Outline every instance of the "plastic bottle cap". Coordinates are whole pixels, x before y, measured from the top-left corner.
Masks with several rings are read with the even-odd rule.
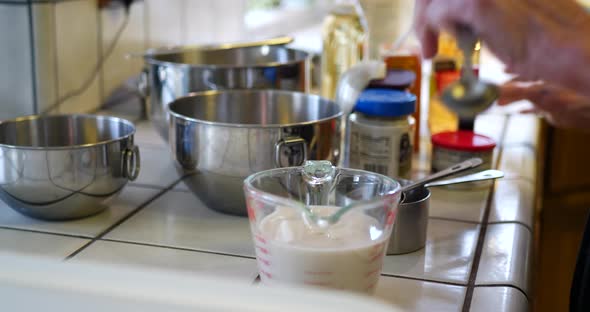
[[[396,117],[413,114],[415,112],[416,100],[416,96],[411,93],[397,90],[385,89],[365,89],[360,95],[358,99],[354,110],[369,116],[392,117]]]
[[[431,139],[433,146],[435,146],[453,150],[475,152],[490,151],[494,149],[496,145],[494,140],[486,136],[477,134],[471,131],[447,131],[449,132],[444,132],[433,135]]]
[[[368,88],[373,88],[404,90],[408,88],[413,84],[416,79],[416,75],[413,71],[405,70],[389,70],[386,75],[384,79],[379,79],[371,80],[369,84]]]

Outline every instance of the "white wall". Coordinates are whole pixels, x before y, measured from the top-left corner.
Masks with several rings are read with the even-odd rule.
[[[79,0],[31,2],[23,0],[0,4],[0,60],[0,120],[44,111],[55,103],[57,99],[79,88],[87,77],[95,71],[99,56],[107,50],[124,18],[124,8],[98,9],[96,0]],[[129,78],[138,74],[143,66],[141,58],[126,58],[127,53],[143,53],[147,48],[164,46],[197,44],[240,40],[244,37],[243,20],[246,0],[142,0],[132,5],[129,22],[113,52],[104,62],[96,77],[85,91],[61,104],[53,113],[74,112],[87,112],[97,109],[113,91]]]

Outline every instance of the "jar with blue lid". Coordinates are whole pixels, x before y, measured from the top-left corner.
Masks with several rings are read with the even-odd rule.
[[[413,142],[415,127],[415,120],[412,116],[416,109],[416,96],[408,92],[388,89],[366,89],[361,94],[358,99],[353,112],[349,117],[349,132],[348,136],[349,164],[350,168],[361,169],[386,175],[391,177],[409,179],[411,175]]]

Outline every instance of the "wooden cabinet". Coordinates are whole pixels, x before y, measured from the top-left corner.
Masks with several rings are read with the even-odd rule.
[[[569,293],[581,236],[590,207],[590,133],[585,133],[569,130],[555,129],[544,124],[541,131],[540,141],[541,145],[539,150],[544,152],[541,156],[540,167],[538,209],[536,213],[535,224],[535,270],[533,304],[533,311],[567,311],[569,303]]]

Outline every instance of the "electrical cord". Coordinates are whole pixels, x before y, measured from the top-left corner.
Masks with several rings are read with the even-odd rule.
[[[80,95],[88,89],[97,76],[105,62],[113,52],[119,40],[129,21],[129,8],[126,4],[125,9],[124,19],[119,27],[114,37],[109,44],[105,53],[101,53],[90,75],[86,79],[81,86],[74,90],[67,93],[63,96],[55,101],[51,106],[41,113],[42,115],[49,113],[59,107],[63,103],[68,100],[76,96]]]

